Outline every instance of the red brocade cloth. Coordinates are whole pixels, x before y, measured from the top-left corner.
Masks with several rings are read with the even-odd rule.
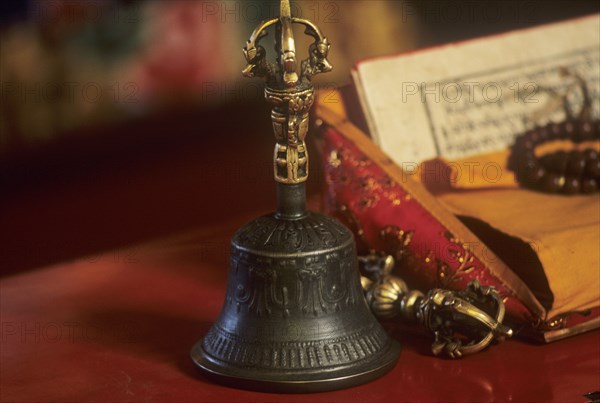
[[[507,312],[511,320],[521,323],[535,323],[538,317],[533,306],[529,306],[517,296],[519,291],[487,263],[502,265],[501,261],[477,239],[464,239],[453,230],[459,223],[436,214],[436,208],[431,208],[431,200],[427,200],[428,208],[423,205],[422,195],[409,191],[405,185],[391,178],[380,166],[365,155],[355,144],[332,128],[327,128],[324,133],[325,143],[323,155],[327,186],[326,209],[351,228],[357,238],[359,253],[365,253],[369,250],[383,251],[393,255],[399,260],[400,275],[408,278],[414,285],[426,287],[439,287],[457,290],[464,289],[470,281],[477,280],[482,284],[494,286],[505,301]]]
[[[471,280],[477,280],[483,285],[494,286],[505,301],[510,325],[519,333],[547,343],[600,327],[600,296],[598,292],[598,246],[599,199],[592,196],[584,197],[561,198],[521,189],[496,189],[486,188],[467,191],[447,185],[441,159],[423,162],[420,173],[405,171],[369,138],[359,105],[348,91],[342,90],[317,97],[315,116],[321,123],[323,137],[322,156],[326,182],[325,208],[329,214],[335,215],[354,231],[360,254],[373,251],[391,254],[396,258],[398,274],[414,288],[425,290],[439,287],[456,290],[463,289]],[[425,175],[432,170],[436,172],[435,181]]]

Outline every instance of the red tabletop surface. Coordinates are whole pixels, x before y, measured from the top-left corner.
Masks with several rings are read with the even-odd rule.
[[[111,170],[79,169],[76,179],[45,180],[5,190],[0,201],[0,258],[2,273],[0,284],[1,333],[0,348],[0,401],[272,402],[520,401],[585,402],[584,394],[600,390],[600,331],[592,332],[543,346],[514,338],[481,353],[455,361],[432,357],[430,350],[431,339],[415,328],[400,325],[387,327],[404,348],[393,371],[371,383],[345,390],[309,395],[277,395],[239,390],[217,385],[203,377],[189,358],[190,347],[205,334],[218,315],[224,296],[228,266],[229,240],[235,230],[247,221],[274,208],[275,193],[269,166],[272,144],[268,119],[260,117],[256,127],[266,133],[262,138],[255,133],[235,137],[235,146],[217,141],[189,142],[169,151],[152,152],[131,162],[140,150],[124,150],[121,157],[129,163],[111,162]],[[195,138],[212,132],[194,115],[173,126],[172,116],[161,125],[155,123],[127,128],[129,135],[136,130],[142,139],[167,127]],[[314,164],[312,184],[318,183],[318,167]],[[312,200],[319,200],[313,188]]]
[[[401,327],[391,329],[403,346],[401,357],[393,371],[372,383],[345,390],[311,395],[273,395],[233,389],[214,384],[202,376],[188,357],[189,349],[208,329],[219,313],[226,285],[228,239],[233,231],[249,217],[236,217],[216,226],[170,237],[142,245],[89,257],[6,278],[1,283],[2,329],[1,374],[2,401],[163,401],[231,402],[254,401],[319,402],[373,401],[544,401],[583,402],[582,394],[600,389],[600,332],[596,331],[547,345],[536,345],[513,339],[477,355],[454,361],[431,357],[428,348],[430,340],[418,331]]]

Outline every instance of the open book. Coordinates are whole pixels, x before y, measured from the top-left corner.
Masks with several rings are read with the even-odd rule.
[[[529,125],[549,120],[564,120],[564,110],[557,103],[556,93],[566,92],[576,84],[575,75],[582,78],[587,82],[593,101],[593,116],[600,119],[600,14],[573,20],[404,54],[367,60],[358,63],[352,73],[373,141],[398,163],[419,162],[436,157],[456,159],[506,148]],[[574,87],[569,96],[575,110],[581,105],[581,94]]]
[[[317,100],[316,115],[333,129],[326,134],[325,162],[329,189],[329,208],[332,213],[341,206],[369,248],[380,249],[385,243],[380,238],[383,231],[393,227],[402,234],[411,234],[412,242],[408,247],[421,265],[413,265],[413,274],[428,287],[440,286],[440,273],[457,281],[441,285],[460,288],[467,279],[478,279],[501,289],[513,318],[545,341],[551,341],[600,326],[600,201],[598,195],[570,197],[543,194],[518,188],[490,188],[467,192],[442,192],[434,196],[401,169],[406,162],[420,162],[440,157],[450,160],[506,149],[527,125],[565,119],[563,106],[553,104],[553,95],[573,85],[573,75],[585,79],[594,98],[593,115],[599,119],[600,15],[569,21],[407,54],[368,60],[358,64],[354,73],[356,91],[373,141],[358,128],[352,106],[359,103],[339,93],[339,103],[331,102],[332,94]],[[465,266],[464,261],[448,262],[446,246],[461,256],[472,256],[472,264]],[[570,97],[575,111],[581,100],[576,87]],[[515,89],[532,82],[532,93],[510,92]],[[448,244],[448,239],[458,240],[456,245]],[[473,94],[463,92],[469,85]],[[347,165],[348,158],[359,162]],[[373,164],[357,163],[367,159]],[[434,91],[438,82],[439,98]],[[504,94],[495,101],[494,94]],[[395,191],[400,195],[392,200]]]

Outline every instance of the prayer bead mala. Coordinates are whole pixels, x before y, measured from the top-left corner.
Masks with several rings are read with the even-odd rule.
[[[600,140],[600,121],[586,120],[571,120],[560,123],[552,123],[545,126],[533,128],[517,139],[513,148],[513,157],[517,162],[516,178],[522,186],[552,193],[574,194],[583,193],[589,194],[598,191],[600,180],[600,158],[597,150],[592,148],[584,150],[559,151],[536,157],[535,148],[547,142],[558,140],[569,140],[576,144],[588,141]]]

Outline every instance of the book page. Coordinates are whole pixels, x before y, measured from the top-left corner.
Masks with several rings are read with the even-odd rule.
[[[503,190],[492,189],[484,191],[472,192],[467,196],[451,192],[438,197],[455,214],[470,217],[490,225],[484,230],[488,232],[498,231],[523,242],[529,245],[541,263],[551,291],[553,295],[553,303],[548,312],[548,318],[570,312],[583,311],[600,305],[600,256],[598,249],[598,241],[600,237],[600,201],[598,197],[581,196],[561,197],[519,189],[508,192]],[[532,271],[535,265],[533,259],[529,260],[515,249],[508,251],[505,247],[504,253],[497,253],[501,259],[516,261],[509,267],[520,276]],[[539,289],[541,284],[529,283],[529,287]],[[506,259],[507,253],[513,256]],[[489,245],[497,247],[501,245]]]
[[[364,61],[358,64],[354,73],[355,82],[373,139],[386,152],[399,164],[419,162],[439,156],[449,159],[457,159],[483,153],[498,151],[512,144],[514,138],[533,125],[566,119],[562,98],[566,95],[570,110],[577,114],[581,107],[583,98],[580,78],[585,81],[592,100],[592,116],[600,119],[600,14],[577,19],[444,46],[414,53]]]

